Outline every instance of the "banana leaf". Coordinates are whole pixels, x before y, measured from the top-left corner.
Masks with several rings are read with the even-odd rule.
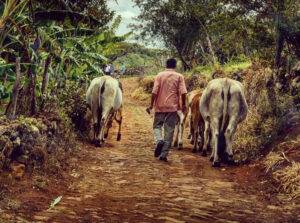
[[[79,13],[66,10],[52,10],[50,11],[38,11],[34,13],[34,15],[36,22],[41,24],[42,26],[46,22],[50,20],[63,22],[67,19],[68,19],[72,22],[72,26],[76,27],[78,23],[83,21],[94,26],[100,27],[104,25],[102,23],[91,16],[89,16]]]

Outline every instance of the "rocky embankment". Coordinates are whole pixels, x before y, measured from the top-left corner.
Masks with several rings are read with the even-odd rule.
[[[31,171],[36,166],[42,165],[52,153],[64,152],[70,148],[66,145],[71,142],[72,134],[61,118],[53,114],[51,115],[39,115],[38,117],[22,118],[22,117],[17,120],[10,121],[3,116],[0,122],[0,170],[5,169],[12,169],[15,177],[20,178],[25,170]]]

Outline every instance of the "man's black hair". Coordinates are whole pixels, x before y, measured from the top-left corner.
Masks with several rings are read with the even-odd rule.
[[[166,67],[169,68],[173,69],[176,68],[177,61],[175,59],[171,58],[172,59],[168,59],[166,63]]]

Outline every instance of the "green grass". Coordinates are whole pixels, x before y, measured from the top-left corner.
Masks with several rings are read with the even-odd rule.
[[[251,65],[251,62],[247,62],[249,61],[245,62],[231,62],[221,66],[221,65],[207,66],[199,66],[194,69],[194,70],[199,71],[207,77],[210,77],[213,72],[217,70],[222,70],[226,72],[233,72],[238,70],[239,68],[244,69]]]
[[[135,75],[123,75],[122,78],[128,78],[135,77],[139,77],[141,75],[137,74],[133,74]]]
[[[224,66],[223,65],[224,71],[228,71],[230,72],[239,70],[237,69],[239,68],[244,69],[251,65],[251,62],[241,62],[237,63],[229,63]]]

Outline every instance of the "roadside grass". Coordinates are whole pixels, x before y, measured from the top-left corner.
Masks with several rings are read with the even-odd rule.
[[[218,70],[221,70],[225,72],[234,72],[238,70],[240,67],[240,69],[244,69],[250,66],[252,62],[248,61],[244,61],[246,62],[230,62],[224,65],[215,64],[214,66],[199,66],[193,69],[192,71],[198,71],[202,74],[207,78],[211,77],[212,73]]]
[[[139,77],[141,75],[137,74],[133,74],[135,75],[124,75],[120,78],[126,78]]]

